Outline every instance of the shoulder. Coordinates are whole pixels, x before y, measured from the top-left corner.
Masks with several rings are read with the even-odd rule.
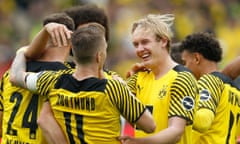
[[[191,70],[182,65],[178,65],[174,67],[173,70],[175,70],[177,72],[188,72],[192,73]]]

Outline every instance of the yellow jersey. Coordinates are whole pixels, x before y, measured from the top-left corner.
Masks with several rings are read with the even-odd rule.
[[[37,92],[48,97],[50,103],[54,113],[54,115],[67,137],[68,143],[94,144],[98,143],[111,144],[121,144],[117,139],[120,135],[120,115],[124,116],[129,122],[134,123],[137,121],[145,110],[145,107],[138,99],[131,95],[127,87],[118,81],[114,80],[100,79],[93,77],[78,81],[72,75],[73,71],[64,71],[54,72],[48,71],[50,72],[43,72],[37,80]]]
[[[157,126],[155,132],[156,133],[168,127],[168,119],[176,116],[185,119],[187,122],[187,126],[185,127],[185,131],[179,143],[180,144],[190,144],[191,142],[192,126],[195,112],[196,108],[196,103],[198,102],[198,98],[197,81],[189,70],[181,65],[178,65],[172,69],[158,80],[155,79],[154,75],[151,71],[139,72],[131,77],[128,81],[128,85],[133,94],[143,102],[149,109],[151,111]],[[140,130],[136,129],[135,134],[136,137],[141,137],[149,135]]]
[[[9,78],[9,70],[3,76],[1,82],[1,88],[0,110],[4,113],[3,117],[2,130],[2,144],[14,143],[31,144],[41,144],[46,143],[41,130],[37,124],[37,119],[44,101],[43,97],[36,94],[34,94],[27,90],[19,87],[14,86],[10,83]],[[32,61],[27,63],[27,71],[32,72],[38,72],[42,70],[53,70],[66,69],[66,66],[64,64],[57,62],[48,62]]]
[[[239,116],[240,109],[238,104],[238,100],[240,95],[239,91],[234,85],[232,80],[223,74],[219,72],[211,72],[213,73],[203,75],[198,81],[198,83],[200,94],[199,109],[204,108],[211,110],[214,114],[214,119],[212,122],[211,126],[207,131],[202,133],[194,132],[193,138],[196,144],[232,144],[236,144],[236,135],[237,127]]]

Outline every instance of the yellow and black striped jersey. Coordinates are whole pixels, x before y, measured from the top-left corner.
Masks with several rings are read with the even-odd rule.
[[[228,97],[228,101],[230,108],[230,112],[228,118],[228,131],[226,141],[226,143],[231,144],[236,144],[237,137],[239,136],[240,132],[240,120],[239,122],[240,114],[240,90],[238,86],[233,82],[227,85],[227,86],[231,88],[229,88]]]
[[[184,119],[188,122],[184,133],[181,139],[180,144],[187,144],[191,143],[192,123],[193,123],[194,115],[196,109],[196,105],[198,97],[197,82],[196,80],[189,70],[182,66],[183,65],[178,65],[172,69],[166,74],[162,77],[160,79],[156,80],[154,75],[151,71],[139,72],[128,79],[128,85],[133,94],[143,102],[151,111],[157,126],[155,131],[156,133],[168,127],[168,118],[177,116]],[[137,129],[135,131],[135,136],[138,137],[149,135]]]
[[[43,97],[32,93],[25,89],[18,87],[12,85],[9,80],[9,71],[7,71],[2,78],[1,85],[1,97],[0,101],[1,109],[4,113],[3,117],[2,132],[2,144],[16,143],[33,144],[41,144],[46,143],[45,139],[44,139],[41,131],[37,124],[37,118],[40,112],[40,110],[44,101]],[[46,62],[32,61],[27,63],[27,71],[36,72],[43,70],[57,70],[66,68],[64,64],[57,62]]]
[[[203,75],[198,81],[198,83],[200,94],[199,109],[204,108],[211,110],[214,114],[214,119],[212,123],[210,128],[205,132],[200,134],[194,135],[193,136],[194,139],[198,139],[195,144],[204,144],[208,143],[221,144],[225,143],[228,144],[236,144],[236,137],[237,125],[239,117],[240,108],[237,102],[239,98],[239,90],[235,86],[232,80],[223,74],[219,72],[211,72],[213,73]]]
[[[3,98],[2,94],[3,90],[3,79],[1,79],[0,82],[0,111],[3,111],[3,104],[2,101],[3,103]]]
[[[121,144],[117,139],[120,135],[120,114],[124,116],[129,122],[134,123],[138,120],[146,108],[138,99],[131,95],[128,89],[123,84],[118,81],[114,80],[100,79],[92,77],[79,81],[72,76],[72,71],[51,72],[51,71],[41,73],[37,81],[37,93],[43,95],[47,95],[55,116],[55,117],[62,128],[66,136],[69,143],[85,143],[94,144],[98,143],[111,144]]]

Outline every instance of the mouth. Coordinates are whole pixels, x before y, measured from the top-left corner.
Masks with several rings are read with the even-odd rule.
[[[140,56],[140,57],[143,61],[147,61],[149,59],[150,55],[149,53],[146,53]]]

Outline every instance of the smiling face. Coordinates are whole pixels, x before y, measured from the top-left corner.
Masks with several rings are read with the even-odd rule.
[[[156,39],[156,37],[154,33],[147,29],[141,27],[137,27],[132,34],[132,42],[135,48],[136,55],[140,58],[145,66],[145,67],[149,68],[153,68],[153,67],[158,65],[159,64],[158,61],[161,60],[162,53],[163,49],[162,47],[166,45],[161,38],[158,42]]]

